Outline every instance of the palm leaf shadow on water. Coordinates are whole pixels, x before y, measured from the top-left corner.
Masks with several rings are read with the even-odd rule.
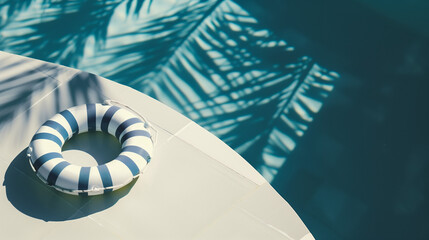
[[[133,20],[132,24],[119,29],[107,38],[105,47],[96,52],[94,56],[90,56],[83,59],[79,66],[82,69],[88,70],[104,76],[139,90],[140,86],[150,83],[151,79],[146,76],[152,74],[159,72],[163,66],[175,52],[204,19],[206,14],[212,11],[216,5],[216,1],[189,1],[191,2],[179,4],[168,11],[142,18]]]
[[[0,21],[0,30],[4,31],[6,36],[0,39],[0,47],[19,54],[51,62],[60,63],[67,66],[77,66],[83,55],[86,44],[90,38],[94,39],[98,47],[102,47],[105,41],[109,24],[115,10],[122,3],[127,2],[127,6],[126,11],[138,14],[143,6],[144,0],[111,0],[93,1],[89,0],[83,1],[71,1],[61,0],[57,1],[49,0],[45,1],[27,0],[11,0],[0,3],[0,10],[5,9],[7,13],[4,17],[3,21]],[[34,7],[29,11],[25,11],[32,6],[32,3],[38,3],[40,7]],[[152,1],[149,0],[147,8],[149,9]]]
[[[30,55],[45,53],[45,60],[54,61],[71,66],[76,65],[81,69],[93,72],[141,91],[163,102],[181,112],[219,137],[238,152],[267,178],[270,182],[303,135],[315,115],[320,109],[324,100],[332,89],[338,74],[323,69],[310,58],[303,56],[287,43],[259,25],[257,20],[231,0],[216,0],[196,1],[175,4],[169,11],[134,19],[132,23],[105,34],[113,11],[122,1],[102,1],[111,3],[100,24],[95,24],[97,16],[87,12],[82,15],[92,19],[83,24],[83,32],[75,31],[60,34],[68,45],[79,45],[80,49],[61,52],[61,46],[47,47],[45,42],[41,42]],[[48,34],[43,24],[53,26],[65,22],[61,19],[72,19],[67,14],[76,14],[84,10],[78,5],[70,3],[74,10],[45,23],[35,24],[29,37],[36,35],[35,41],[50,41],[42,39],[55,37]],[[96,49],[92,55],[82,57],[86,40],[92,36],[105,47]],[[19,42],[10,49],[26,49],[35,44]],[[86,3],[94,7],[89,10],[96,12],[103,7],[94,3]],[[130,15],[132,5],[128,0],[126,10]],[[13,42],[13,38],[7,38],[0,45]],[[141,5],[135,3],[136,10]],[[78,37],[72,38],[73,33]]]
[[[253,17],[232,1],[197,1],[192,4],[180,5],[169,14],[153,18],[149,21],[143,23],[140,28],[114,35],[111,45],[107,39],[107,48],[90,58],[90,62],[97,62],[101,67],[96,70],[99,74],[133,87],[173,107],[215,134],[232,147],[261,172],[266,179],[271,181],[311,122],[332,89],[338,74],[322,68],[309,57],[302,57],[284,41],[277,38],[269,31],[262,28]],[[141,40],[123,44],[131,36],[142,36]],[[83,61],[82,68],[87,66]],[[121,41],[121,45],[114,44]]]

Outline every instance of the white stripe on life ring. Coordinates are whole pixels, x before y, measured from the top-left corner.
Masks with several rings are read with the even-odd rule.
[[[152,156],[153,146],[151,135],[145,124],[139,117],[127,110],[113,105],[91,104],[73,107],[55,115],[44,123],[34,135],[29,145],[30,162],[33,169],[44,182],[63,192],[76,195],[95,195],[100,194],[118,189],[130,183],[133,179],[141,174]],[[71,164],[62,157],[61,150],[63,144],[74,135],[90,131],[100,131],[108,133],[116,137],[122,146],[121,152],[114,160],[102,165],[91,167],[84,167]]]

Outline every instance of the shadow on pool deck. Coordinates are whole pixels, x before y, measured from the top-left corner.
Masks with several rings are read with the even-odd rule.
[[[3,184],[6,189],[6,194],[8,199],[15,208],[26,215],[46,221],[63,221],[81,218],[106,209],[110,208],[129,192],[137,180],[137,178],[133,180],[130,184],[118,190],[101,195],[93,196],[76,196],[63,193],[58,191],[53,188],[46,185],[38,178],[31,168],[26,155],[27,149],[24,149],[10,164],[5,174],[5,178]]]

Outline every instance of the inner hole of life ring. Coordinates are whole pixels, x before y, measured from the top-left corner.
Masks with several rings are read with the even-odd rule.
[[[81,133],[72,137],[72,138],[65,142],[62,148],[62,154],[65,160],[72,164],[87,167],[102,165],[109,162],[117,157],[121,151],[121,146],[118,140],[113,136],[109,134],[96,131],[98,132],[89,132]]]

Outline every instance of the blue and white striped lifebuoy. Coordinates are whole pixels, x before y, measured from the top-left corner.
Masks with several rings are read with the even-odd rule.
[[[114,105],[94,104],[88,104],[70,108],[57,114],[43,124],[38,130],[29,144],[28,153],[31,166],[41,180],[60,191],[75,195],[96,195],[115,190],[124,186],[140,175],[150,161],[153,150],[153,142],[146,124],[129,110]],[[100,131],[108,133],[116,137],[122,145],[121,153],[113,160],[105,164],[91,167],[84,167],[72,164],[65,160],[61,154],[63,144],[74,135],[90,131]]]

